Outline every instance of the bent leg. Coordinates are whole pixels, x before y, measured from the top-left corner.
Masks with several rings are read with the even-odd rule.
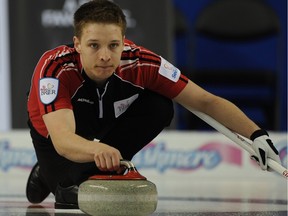
[[[145,90],[143,94],[127,109],[127,111],[118,118],[113,125],[113,127],[101,138],[101,142],[111,145],[119,150],[124,159],[131,160],[134,155],[146,145],[150,142],[166,127],[170,125],[174,113],[172,100],[151,91]]]

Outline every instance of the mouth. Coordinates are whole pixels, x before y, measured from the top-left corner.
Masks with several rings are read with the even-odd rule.
[[[106,69],[113,68],[113,66],[112,65],[106,66],[97,65],[96,68]]]

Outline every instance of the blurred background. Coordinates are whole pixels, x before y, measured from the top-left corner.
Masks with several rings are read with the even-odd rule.
[[[181,70],[188,77],[207,90],[230,100],[240,107],[247,115],[263,128],[267,129],[278,151],[283,166],[288,167],[287,124],[287,0],[115,0],[124,10],[128,23],[127,38],[148,48],[167,59]],[[142,174],[157,184],[160,197],[187,197],[191,202],[186,206],[199,208],[209,210],[206,200],[218,201],[213,205],[212,210],[231,206],[219,201],[223,198],[232,198],[233,212],[243,206],[242,211],[254,211],[250,204],[258,204],[261,210],[274,211],[276,207],[269,205],[266,200],[284,209],[287,204],[287,183],[275,173],[262,172],[246,151],[175,103],[175,117],[170,129],[164,131],[134,156],[133,161]],[[74,11],[87,0],[0,0],[0,214],[8,208],[17,205],[17,211],[30,212],[20,208],[27,204],[15,202],[15,198],[26,201],[25,194],[26,181],[31,170],[37,161],[27,126],[26,95],[29,90],[31,77],[38,60],[45,51],[59,45],[72,43],[73,31],[72,23]],[[173,203],[173,212],[178,204]],[[199,197],[202,203],[195,202]]]
[[[209,91],[232,101],[260,126],[269,130],[287,132],[287,0],[153,0],[115,0],[123,9],[127,17],[128,25],[127,38],[154,51],[170,61],[192,80]],[[27,128],[26,94],[29,90],[31,76],[39,58],[47,50],[59,45],[72,43],[73,31],[72,23],[74,11],[87,0],[0,0],[0,131]],[[171,129],[184,130],[210,130],[209,126],[199,120],[183,108],[175,104],[175,118]]]

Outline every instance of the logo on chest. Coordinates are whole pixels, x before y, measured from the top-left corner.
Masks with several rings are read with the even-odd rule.
[[[126,111],[133,102],[138,98],[139,94],[136,94],[128,98],[118,101],[114,102],[114,107],[115,117],[117,118]]]

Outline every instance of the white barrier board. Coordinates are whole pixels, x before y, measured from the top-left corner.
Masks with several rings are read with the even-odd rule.
[[[259,179],[282,181],[282,177],[277,174],[268,172],[263,172],[250,158],[248,153],[239,147],[223,135],[216,132],[192,132],[164,131],[148,145],[134,156],[133,161],[140,173],[158,185],[161,192],[161,188],[181,182],[182,186],[192,181],[199,181],[203,182],[216,181],[224,181],[228,179],[235,181],[252,181]],[[36,157],[28,130],[20,130],[0,134],[0,194],[24,194],[27,178],[31,169],[36,162]],[[282,164],[287,167],[287,133],[272,133],[271,131],[270,136],[273,140],[275,145],[279,151]]]

